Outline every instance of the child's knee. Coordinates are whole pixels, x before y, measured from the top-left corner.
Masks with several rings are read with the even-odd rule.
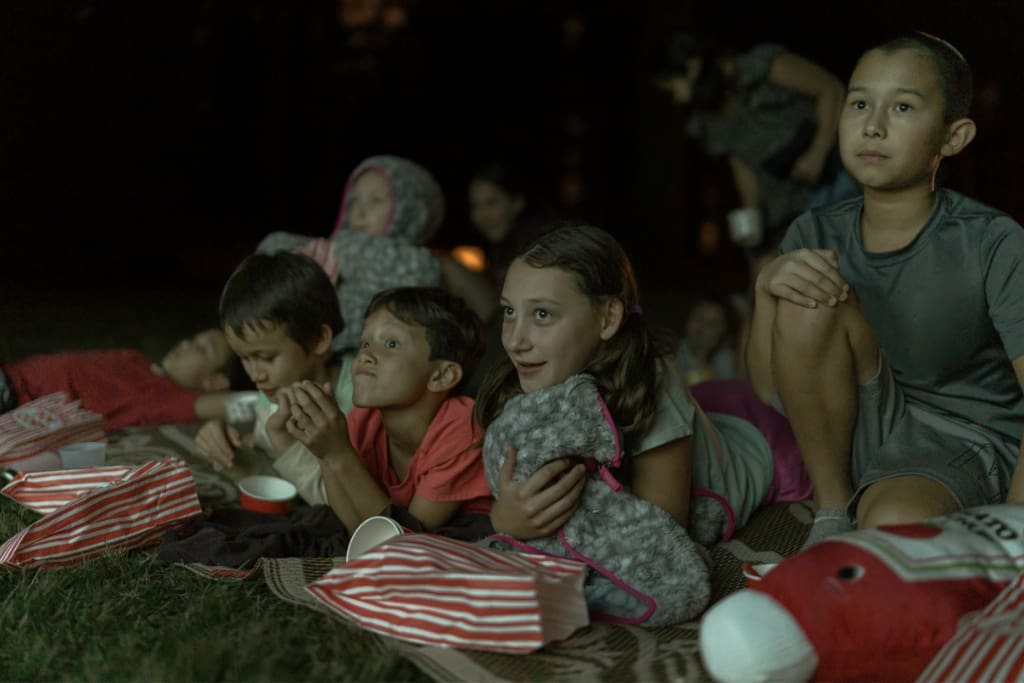
[[[873,528],[886,525],[914,524],[933,517],[954,512],[959,509],[959,504],[944,486],[936,481],[918,476],[903,476],[877,482],[866,489],[857,505],[857,528]]]
[[[802,348],[818,346],[833,335],[840,323],[838,307],[819,306],[815,308],[809,308],[779,299],[776,309],[773,330],[773,348],[779,348],[779,344],[794,348]]]

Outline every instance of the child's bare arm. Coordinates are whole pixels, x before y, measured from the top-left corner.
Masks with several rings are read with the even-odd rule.
[[[198,395],[194,404],[194,412],[197,419],[202,420],[224,420],[227,416],[227,404],[233,398],[240,395],[245,392],[209,392]]]
[[[410,503],[408,510],[423,526],[428,531],[434,531],[454,516],[460,507],[461,502],[440,502],[428,501],[415,494]]]
[[[195,441],[199,454],[219,466],[226,467],[232,466],[236,449],[242,445],[241,437],[237,429],[219,420],[210,420],[202,426],[196,436]]]
[[[688,522],[692,473],[692,440],[688,437],[675,440],[639,454],[633,460],[632,489],[633,493],[659,506],[671,515],[675,521],[685,528]]]
[[[795,162],[792,171],[792,176],[812,184],[819,179],[830,151],[836,142],[838,122],[846,92],[842,82],[831,73],[814,63],[793,53],[783,53],[772,62],[768,77],[771,82],[811,98],[814,102],[817,121],[816,133],[807,149]]]
[[[1006,502],[1011,503],[1024,503],[1024,466],[1021,464],[1024,459],[1024,440],[1022,440],[1019,449],[1019,455],[1009,489]],[[1024,391],[1024,356],[1016,358],[1013,362],[1013,366],[1020,386]]]
[[[290,417],[286,423],[289,434],[302,443],[321,459],[321,472],[329,505],[351,534],[363,520],[381,512],[390,502],[389,497],[378,485],[363,465],[350,442],[345,415],[338,408],[331,394],[329,384],[322,387],[308,381],[292,385],[292,402]]]

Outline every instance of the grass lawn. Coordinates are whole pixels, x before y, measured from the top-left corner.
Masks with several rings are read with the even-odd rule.
[[[361,681],[425,681],[430,679],[393,651],[382,652],[361,629],[310,609],[279,600],[260,579],[238,583],[213,581],[156,561],[151,551],[133,551],[114,554],[69,568],[45,570],[0,570],[0,633],[4,633],[0,656],[0,679],[12,681],[299,681],[322,680]],[[0,501],[0,537],[7,538],[39,516],[5,498]]]
[[[431,679],[392,651],[382,652],[369,635],[354,626],[315,611],[279,600],[260,579],[238,583],[213,581],[155,561],[151,551],[131,551],[57,570],[0,570],[0,681],[299,681],[322,680],[361,681],[425,681]],[[215,322],[218,288],[181,289],[147,286],[132,288],[8,289],[0,299],[0,363],[34,352],[119,346],[137,347],[156,359],[176,339]],[[0,496],[0,539],[6,539],[39,516]]]

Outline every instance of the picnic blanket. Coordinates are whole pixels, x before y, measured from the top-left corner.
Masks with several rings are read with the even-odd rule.
[[[416,645],[365,632],[382,652],[397,650],[435,681],[501,680],[514,681],[709,681],[698,656],[698,621],[682,624],[651,628],[597,622],[562,641],[526,656]],[[204,506],[236,505],[239,496],[233,482],[249,474],[271,473],[270,460],[245,452],[235,467],[219,472],[196,454],[193,440],[198,424],[124,430],[110,434],[107,463],[111,465],[136,464],[173,455],[186,459],[195,475],[198,495]],[[710,551],[714,564],[711,577],[712,603],[745,585],[742,564],[776,562],[798,551],[814,515],[808,503],[779,504],[763,507],[731,540],[713,546]],[[279,599],[322,612],[325,619],[340,619],[305,590],[343,558],[262,558],[254,566],[241,570],[189,565],[190,571],[219,580],[262,580]]]

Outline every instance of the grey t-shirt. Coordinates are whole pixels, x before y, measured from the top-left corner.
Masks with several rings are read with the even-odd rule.
[[[915,239],[903,249],[881,253],[865,252],[859,227],[863,201],[861,197],[807,212],[793,222],[780,246],[781,254],[801,248],[824,248],[838,251],[840,272],[855,293],[866,318],[888,360],[908,404],[965,425],[1020,442],[1024,425],[1024,398],[1011,361],[1024,355],[1024,229],[1006,214],[949,190],[939,189],[930,218]]]
[[[663,364],[659,385],[659,401],[653,424],[633,448],[633,455],[637,455],[675,440],[692,436],[692,489],[708,489],[724,496],[731,506],[736,517],[737,528],[742,527],[764,500],[775,473],[771,450],[766,438],[753,424],[734,416],[715,413],[704,413],[697,405],[673,363]]]

